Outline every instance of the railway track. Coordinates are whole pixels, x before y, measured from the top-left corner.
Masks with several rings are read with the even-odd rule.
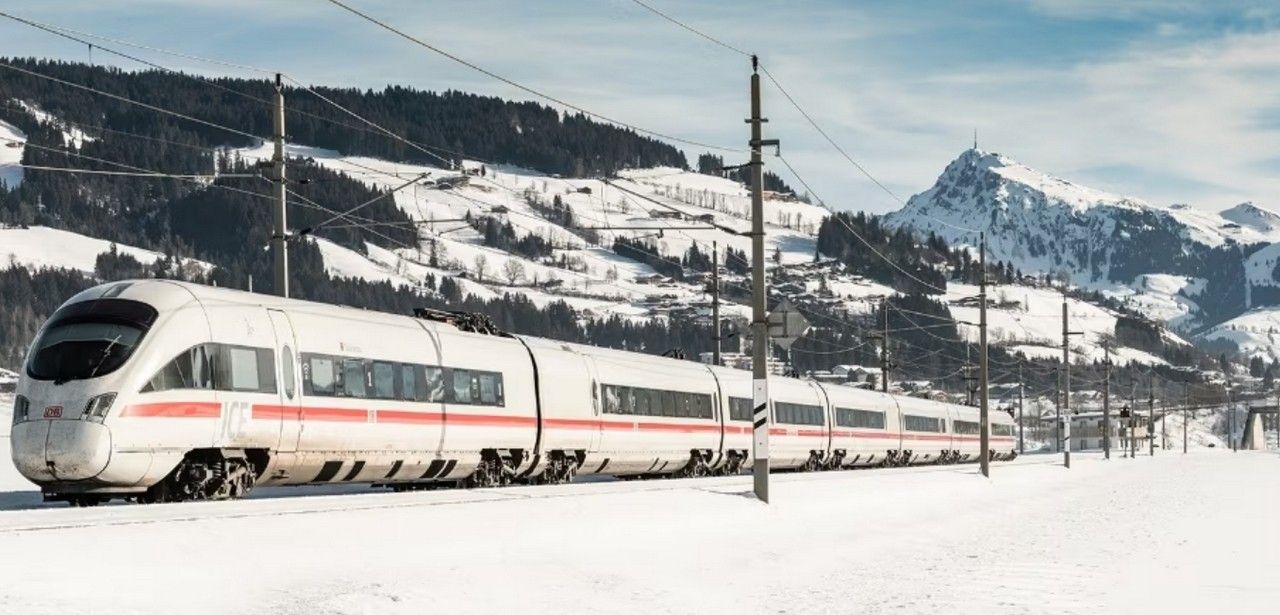
[[[120,503],[93,508],[69,508],[59,503],[42,503],[37,491],[0,491],[0,534],[63,530],[93,527],[192,522],[225,519],[339,513],[408,508],[426,508],[476,503],[583,497],[601,497],[620,494],[682,490],[697,490],[729,496],[750,495],[751,475],[738,476],[678,479],[582,481],[564,485],[520,486],[477,489],[447,489],[399,493],[371,491],[365,486],[331,487],[283,487],[263,489],[242,500],[235,500],[142,505]],[[782,483],[851,480],[856,482],[862,477],[896,474],[907,480],[910,475],[941,473],[978,473],[977,464],[918,466],[859,471],[773,474],[771,480]],[[996,465],[997,471],[1056,464],[1058,458],[1044,455],[1030,455]]]

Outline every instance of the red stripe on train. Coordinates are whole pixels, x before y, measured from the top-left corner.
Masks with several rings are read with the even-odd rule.
[[[126,406],[119,416],[126,417],[190,418],[221,418],[221,404],[214,402],[163,402],[161,403],[139,404]]]

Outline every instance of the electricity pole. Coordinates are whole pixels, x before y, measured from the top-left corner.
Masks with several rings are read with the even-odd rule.
[[[285,133],[283,87],[280,73],[276,73],[273,113],[273,134],[274,148],[270,170],[270,179],[274,184],[275,206],[273,210],[273,228],[270,242],[272,247],[273,257],[274,291],[281,297],[289,297],[289,287],[286,206]]]
[[[767,374],[768,336],[766,306],[763,206],[763,171],[762,148],[767,145],[778,145],[777,139],[762,140],[762,124],[766,121],[761,115],[760,82],[757,57],[753,55],[750,85],[751,105],[751,138],[749,145],[751,150],[752,230],[753,395],[753,457],[754,493],[760,501],[768,503],[769,469],[769,412]]]
[[[1066,418],[1060,418],[1064,461],[1064,466],[1070,469],[1071,429],[1070,388],[1070,371],[1069,336],[1082,334],[1078,332],[1069,331],[1068,311],[1068,303],[1065,286],[1064,289],[1062,308],[1062,347],[1063,351],[1062,402],[1063,408],[1061,412]]]
[[[1136,458],[1136,414],[1138,410],[1135,397],[1136,389],[1136,382],[1133,382],[1131,388],[1128,423],[1128,432],[1129,448],[1128,453],[1130,458]],[[1134,375],[1130,377],[1137,379]]]
[[[979,328],[980,338],[980,355],[979,359],[980,381],[980,463],[981,471],[984,477],[989,477],[990,455],[990,437],[988,387],[988,352],[987,329],[987,273],[985,267],[985,233],[980,233],[980,254],[979,258],[980,276],[980,290],[979,294],[980,312]]]
[[[1232,404],[1232,390],[1229,372],[1226,381],[1226,386],[1227,402],[1226,406],[1227,416],[1227,439],[1232,450],[1235,451],[1234,423],[1235,417],[1234,408]]]
[[[1024,431],[1025,427],[1024,420],[1024,385],[1021,358],[1018,362],[1018,412],[1019,434],[1019,454],[1025,454],[1024,437]]]
[[[890,367],[889,344],[888,315],[888,297],[884,296],[881,301],[882,320],[881,349],[881,364],[882,374],[881,378],[882,392],[889,392],[889,375]]]
[[[1103,409],[1103,436],[1102,441],[1104,453],[1104,459],[1110,460],[1110,409],[1109,405],[1110,397],[1110,374],[1111,364],[1109,344],[1105,340],[1103,343],[1104,354]]]
[[[1148,412],[1148,430],[1149,452],[1149,456],[1154,456],[1154,374],[1152,379],[1149,383]]]
[[[1185,455],[1188,450],[1188,413],[1190,404],[1189,397],[1189,387],[1184,383],[1184,395],[1183,422],[1182,436],[1183,436],[1183,451]]]
[[[720,303],[719,299],[720,289],[718,271],[719,267],[718,256],[718,242],[713,241],[712,256],[712,279],[711,286],[714,345],[713,350],[713,365],[721,366],[721,348],[722,334],[720,316]]]

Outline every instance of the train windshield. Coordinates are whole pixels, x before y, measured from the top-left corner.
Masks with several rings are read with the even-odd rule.
[[[32,346],[27,368],[28,376],[38,380],[52,380],[56,384],[106,375],[120,368],[128,359],[156,317],[155,309],[142,303],[118,299],[103,299],[67,305],[57,311],[51,319],[50,323]]]

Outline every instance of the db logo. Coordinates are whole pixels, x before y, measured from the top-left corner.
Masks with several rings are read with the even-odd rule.
[[[43,417],[46,418],[62,418],[63,406],[49,406],[44,410]]]

